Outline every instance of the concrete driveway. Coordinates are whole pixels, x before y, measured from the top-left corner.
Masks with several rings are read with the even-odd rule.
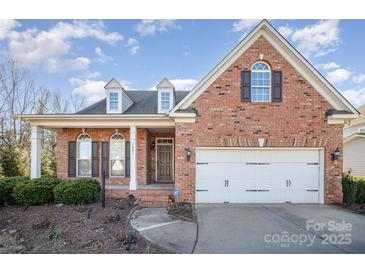
[[[194,253],[365,253],[365,217],[342,209],[329,206],[305,204],[197,204],[196,209],[198,221],[198,238]]]

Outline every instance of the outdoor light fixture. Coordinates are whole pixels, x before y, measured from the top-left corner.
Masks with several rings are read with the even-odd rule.
[[[338,159],[340,155],[340,151],[338,147],[337,147],[333,154],[331,154],[331,157],[332,161],[338,160]]]
[[[191,151],[189,147],[185,149],[186,153],[186,158],[189,163],[191,156]]]
[[[155,149],[155,142],[152,142],[150,145],[150,149],[153,150]]]

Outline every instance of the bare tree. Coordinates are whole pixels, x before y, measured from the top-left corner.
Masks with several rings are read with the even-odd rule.
[[[67,113],[68,111],[68,104],[69,104],[68,100],[64,99],[59,92],[52,94],[51,99],[50,112],[55,113],[60,113],[58,114]]]
[[[80,96],[75,94],[71,94],[70,98],[72,107],[72,111],[75,112],[76,112],[85,107],[86,102],[85,101],[85,97]]]

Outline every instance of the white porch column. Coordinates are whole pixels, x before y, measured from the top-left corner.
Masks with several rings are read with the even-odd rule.
[[[138,185],[137,174],[137,130],[136,126],[130,126],[130,190],[136,190]]]
[[[41,176],[41,128],[38,126],[32,125],[31,128],[31,178],[40,178]]]

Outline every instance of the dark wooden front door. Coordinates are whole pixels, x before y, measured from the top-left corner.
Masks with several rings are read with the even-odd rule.
[[[162,181],[171,181],[172,179],[172,165],[173,161],[172,157],[173,147],[172,145],[157,145],[157,180]]]

